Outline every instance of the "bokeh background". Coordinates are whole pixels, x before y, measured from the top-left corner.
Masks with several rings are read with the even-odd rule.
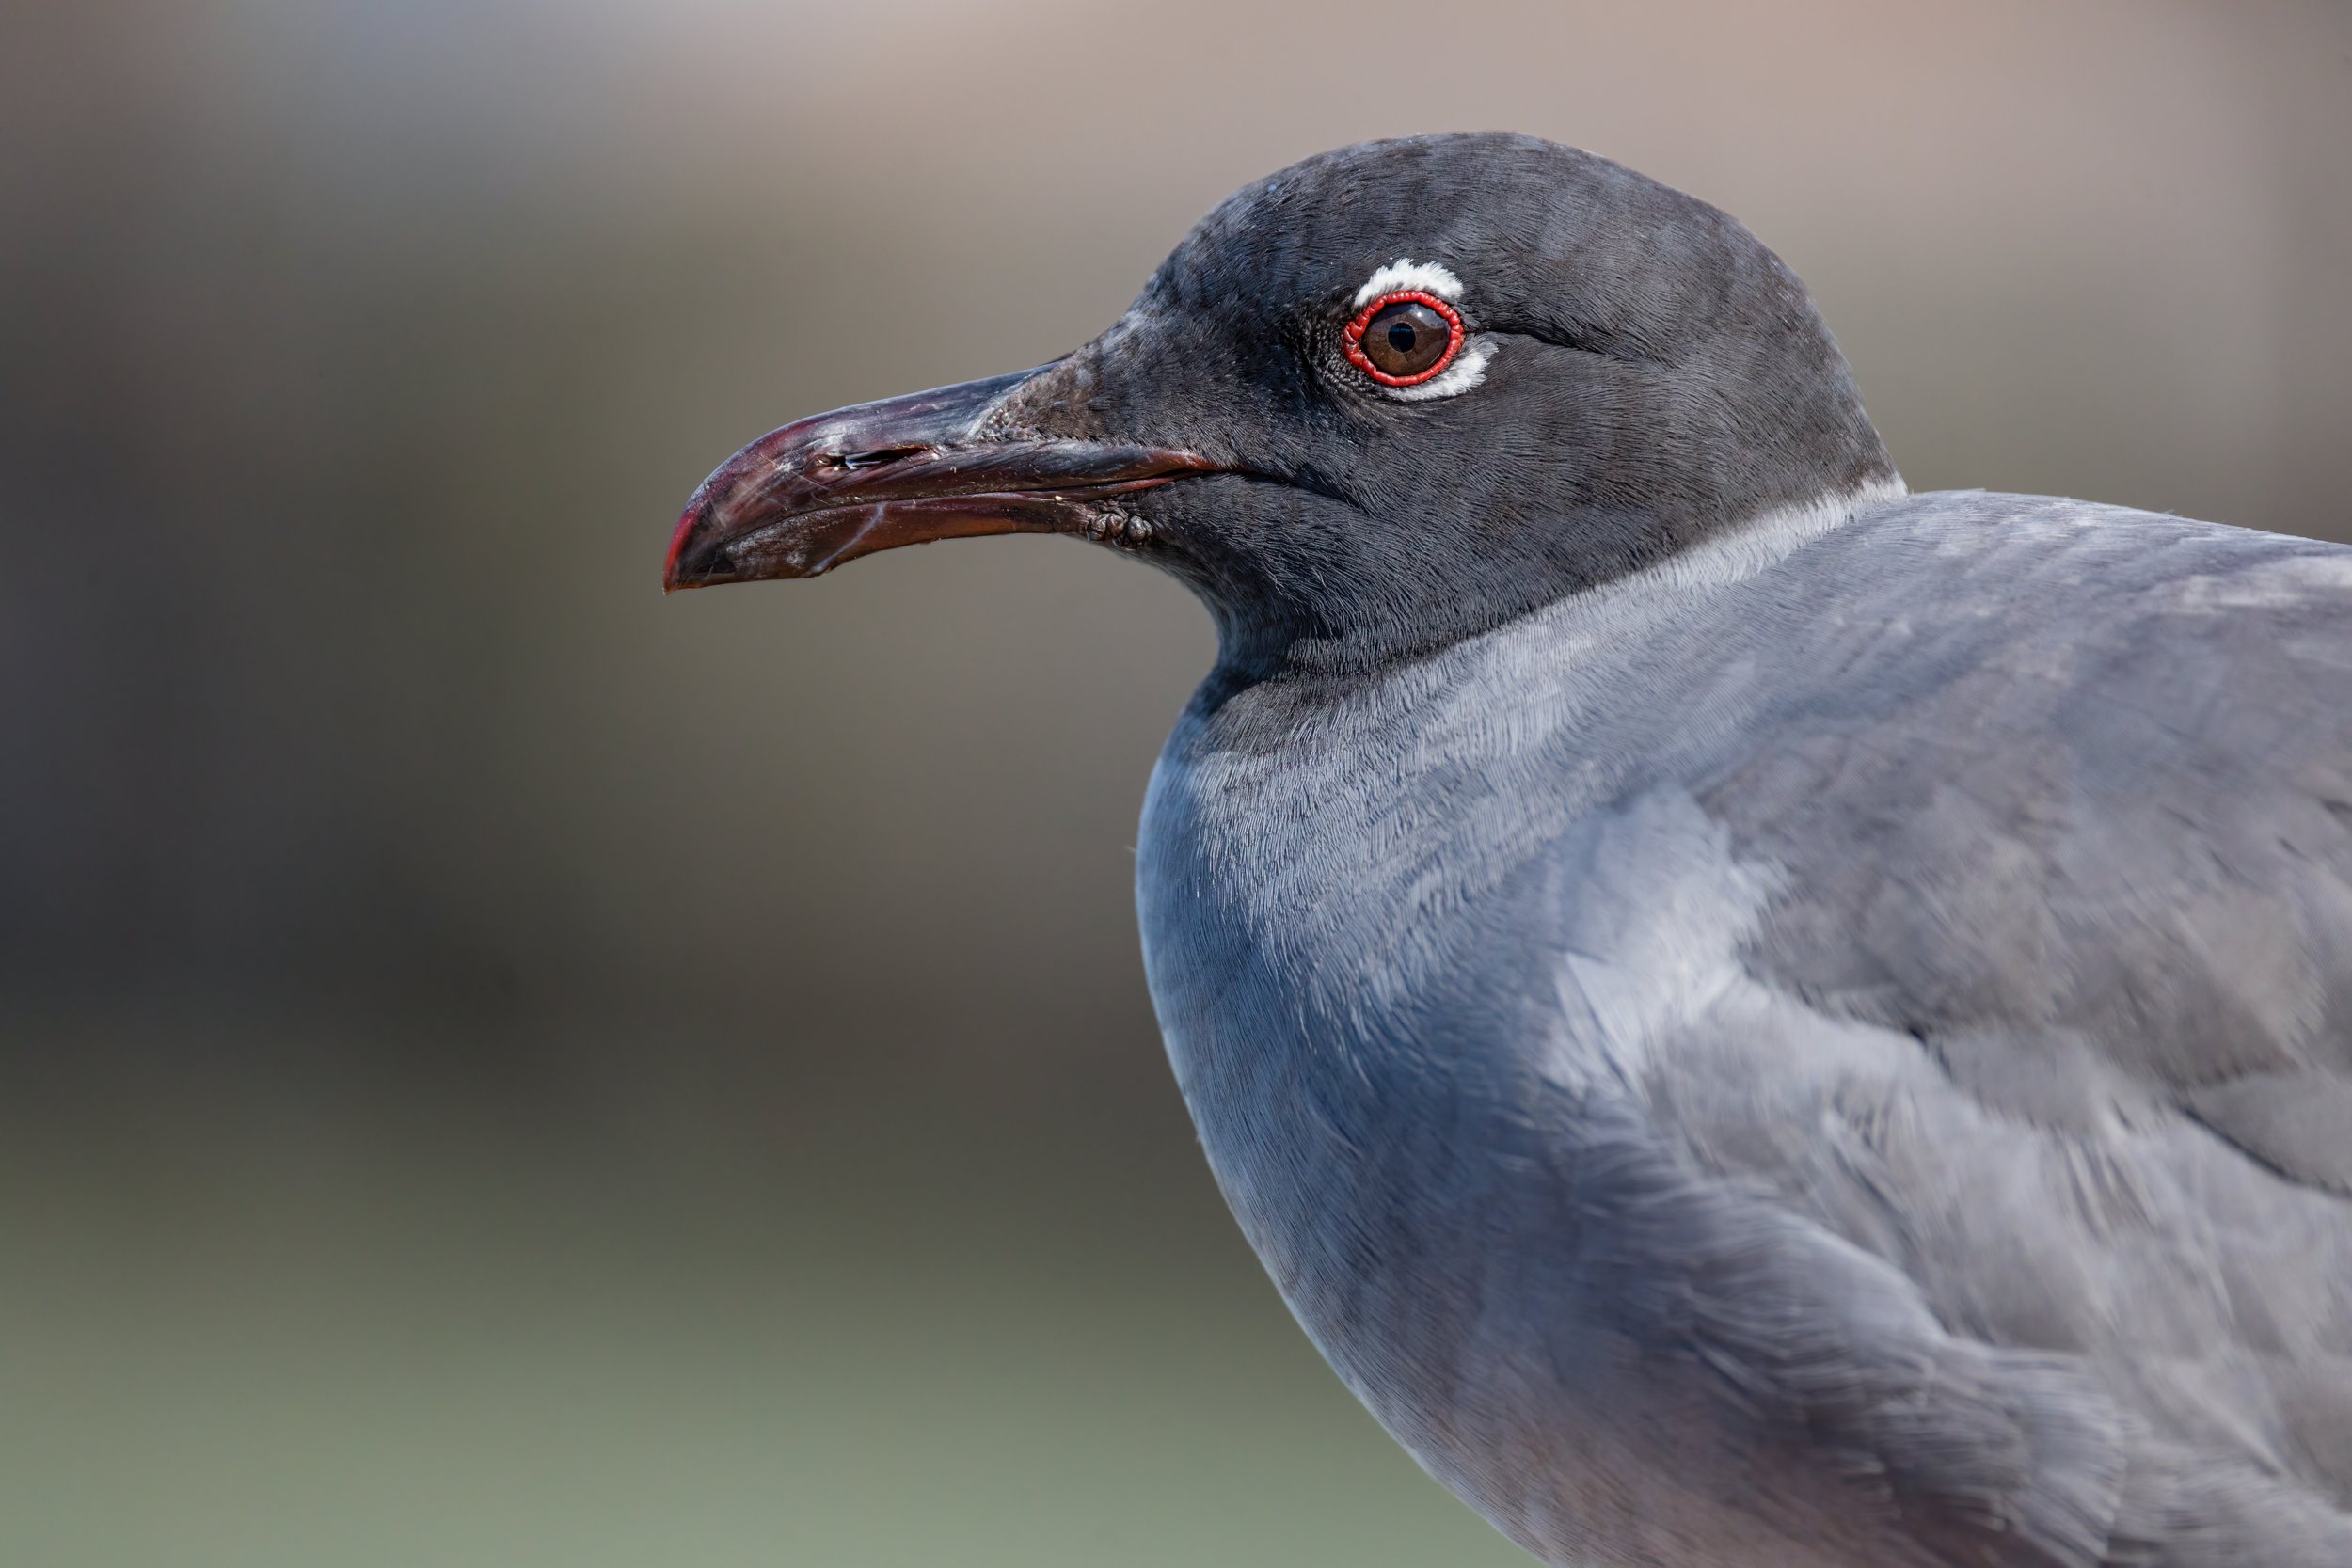
[[[876,559],[824,581],[660,599],[656,568],[680,500],[741,439],[815,408],[1037,363],[1106,325],[1194,217],[1233,186],[1325,146],[1415,129],[1516,127],[1615,155],[1739,213],[1811,281],[1912,483],[2057,491],[2342,539],[2352,393],[2352,7],[2011,3],[1093,5],[932,0],[875,10],[800,0],[19,0],[0,56],[0,1561],[27,1568],[410,1564],[1498,1565],[1518,1558],[1394,1450],[1322,1369],[1225,1220],[1165,1070],[1143,990],[1129,896],[1133,821],[1158,739],[1212,654],[1207,624],[1175,585],[1067,540],[998,539]]]

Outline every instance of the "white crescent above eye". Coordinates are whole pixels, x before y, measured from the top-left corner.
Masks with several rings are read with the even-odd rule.
[[[1421,292],[1459,306],[1466,291],[1460,277],[1442,264],[1400,258],[1377,269],[1356,293],[1351,305],[1358,310],[1387,294]],[[1497,347],[1492,336],[1470,334],[1447,370],[1427,381],[1403,387],[1381,387],[1384,395],[1401,401],[1427,401],[1458,395],[1479,385]]]
[[[1376,270],[1356,293],[1352,304],[1358,309],[1387,293],[1420,291],[1458,305],[1463,295],[1463,284],[1457,276],[1441,264],[1416,261],[1408,258],[1401,258]]]

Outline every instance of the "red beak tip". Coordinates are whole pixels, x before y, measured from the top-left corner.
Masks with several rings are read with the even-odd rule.
[[[662,574],[663,589],[665,595],[682,585],[677,581],[676,571],[679,559],[698,519],[699,509],[691,504],[675,527],[665,556]]]

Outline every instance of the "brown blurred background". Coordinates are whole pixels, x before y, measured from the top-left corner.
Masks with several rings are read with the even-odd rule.
[[[2341,539],[2352,383],[2352,7],[2113,3],[1101,7],[931,0],[876,13],[796,0],[230,0],[33,5],[12,10],[0,77],[0,1553],[8,1565],[716,1564],[1505,1564],[1517,1557],[1394,1451],[1321,1368],[1223,1217],[1160,1057],[1136,958],[1129,890],[1134,816],[1158,739],[1212,652],[1205,621],[1174,585],[1068,541],[1006,539],[881,558],[818,584],[660,598],[656,569],[682,497],[741,439],[815,408],[1040,362],[1106,325],[1196,215],[1233,186],[1327,145],[1418,129],[1516,127],[1617,156],[1741,214],[1812,283],[1912,483],[2058,491]]]

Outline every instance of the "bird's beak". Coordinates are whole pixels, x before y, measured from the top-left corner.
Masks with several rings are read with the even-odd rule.
[[[1212,469],[1209,461],[1190,453],[1148,446],[982,433],[979,428],[1006,393],[1040,372],[1026,372],[846,408],[788,424],[748,445],[702,482],[676,526],[664,569],[664,591],[764,578],[814,577],[851,559],[899,546],[954,537],[1023,531],[1105,533],[1105,500]]]

